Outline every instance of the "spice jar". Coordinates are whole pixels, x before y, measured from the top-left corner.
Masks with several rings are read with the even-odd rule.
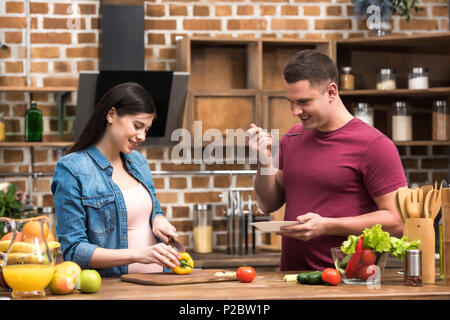
[[[374,122],[374,115],[373,108],[366,102],[359,102],[355,105],[354,110],[354,116],[365,122],[370,125],[373,126]]]
[[[413,67],[408,74],[408,88],[411,89],[428,89],[428,69],[420,67]]]
[[[396,74],[394,69],[390,68],[382,68],[378,70],[377,75],[377,84],[376,86],[377,90],[392,90],[396,89]]]
[[[352,74],[351,73],[352,68],[350,67],[343,67],[342,69],[342,73],[340,76],[340,89],[343,90],[354,90],[354,75]]]
[[[410,286],[417,287],[422,286],[422,251],[417,249],[415,250],[406,250],[405,265],[404,275],[405,285]]]
[[[194,206],[194,251],[198,253],[207,253],[212,252],[212,205],[208,204],[198,204]]]
[[[4,115],[3,111],[1,114],[0,112],[0,141],[4,141],[5,139],[5,122],[3,117]]]
[[[412,140],[412,117],[411,110],[408,104],[404,101],[396,101],[393,104],[392,135],[392,139],[395,141],[408,141]]]
[[[447,108],[447,104],[445,100],[438,100],[433,102],[432,123],[432,132],[433,140],[450,140],[450,118],[449,109]]]

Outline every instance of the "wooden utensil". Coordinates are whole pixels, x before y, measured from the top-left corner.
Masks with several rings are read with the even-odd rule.
[[[424,194],[424,198],[425,200],[427,195],[430,191],[434,190],[434,187],[432,185],[424,185],[419,187],[421,188],[419,189],[422,189]]]
[[[433,196],[430,201],[430,205],[429,209],[430,217],[433,221],[434,220],[438,214],[440,209],[442,205],[442,188],[443,184],[442,181],[439,190],[433,190]]]
[[[237,280],[237,276],[214,275],[217,273],[222,272],[220,273],[233,272],[229,270],[213,269],[200,269],[198,270],[192,270],[191,273],[184,275],[179,275],[168,272],[155,273],[137,274],[125,274],[121,276],[121,280],[123,281],[147,285],[156,285],[160,286],[169,285],[178,285],[198,283],[205,283],[229,281]]]
[[[408,217],[409,219],[408,213],[406,209],[406,198],[411,195],[410,194],[412,191],[413,190],[406,187],[402,187],[404,188],[399,188],[397,191],[399,203],[399,206],[404,219],[405,221]]]
[[[406,207],[408,214],[409,218],[419,218],[422,216],[423,212],[423,207],[424,201],[423,194],[423,190],[419,189],[415,190],[413,190],[410,194],[406,199]]]
[[[443,248],[444,272],[446,285],[449,286],[450,284],[450,188],[444,188],[440,190],[442,193],[442,211],[443,231],[442,240]]]
[[[424,283],[435,283],[435,274],[436,270],[435,261],[435,234],[433,220],[429,219],[419,218],[408,218],[405,222],[403,235],[407,237],[408,241],[412,241],[417,238],[421,241],[419,245],[418,249],[422,250],[422,275]]]
[[[432,191],[428,192],[425,198],[424,205],[424,218],[431,218],[430,211],[431,200],[435,192],[435,190],[430,190]]]
[[[399,202],[398,191],[397,191],[394,197],[395,205],[396,205],[396,209],[403,223],[405,223],[405,219],[401,210]]]

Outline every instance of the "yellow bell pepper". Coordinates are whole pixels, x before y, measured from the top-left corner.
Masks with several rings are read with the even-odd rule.
[[[176,274],[187,274],[191,272],[194,267],[194,262],[190,255],[186,252],[180,252],[180,256],[179,265],[174,268],[170,269]]]

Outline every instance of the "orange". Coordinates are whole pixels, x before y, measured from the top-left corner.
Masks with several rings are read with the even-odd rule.
[[[6,234],[0,239],[0,241],[8,240],[11,240],[13,235],[13,232],[10,232]],[[19,241],[19,242],[23,240],[23,237],[22,232],[18,232],[14,241],[14,242]]]
[[[30,221],[24,224],[22,231],[23,235],[23,240],[26,242],[34,242],[34,238],[38,238],[40,242],[43,240],[42,235],[41,221]],[[44,223],[43,229],[44,231],[44,238],[47,238],[49,232],[49,228],[47,223]]]

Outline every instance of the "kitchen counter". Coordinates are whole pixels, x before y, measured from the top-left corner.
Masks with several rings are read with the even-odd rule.
[[[38,299],[47,300],[168,300],[245,300],[251,299],[264,300],[300,300],[307,299],[311,300],[336,299],[358,299],[362,300],[383,299],[450,299],[450,286],[445,286],[443,280],[438,280],[432,285],[425,284],[421,287],[409,287],[404,285],[403,276],[396,273],[402,269],[386,269],[383,273],[380,289],[359,285],[349,285],[341,283],[337,286],[321,286],[301,285],[295,282],[284,282],[283,277],[286,272],[257,272],[255,280],[251,283],[242,283],[234,281],[180,285],[154,286],[135,284],[122,281],[118,278],[104,278],[99,292],[92,294],[75,293],[68,295],[53,295],[49,294],[45,297]],[[9,292],[5,290],[0,290],[0,299],[9,298]]]

